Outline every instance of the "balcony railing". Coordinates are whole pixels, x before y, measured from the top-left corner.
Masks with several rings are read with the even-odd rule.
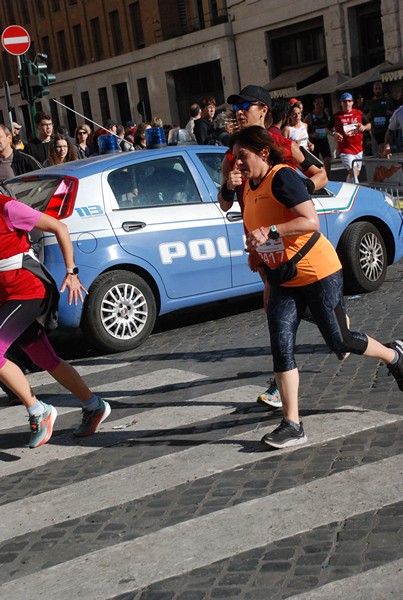
[[[159,42],[164,41],[191,33],[217,25],[228,22],[228,10],[223,8],[216,13],[204,13],[202,18],[189,19],[185,25],[178,23],[177,25],[170,27],[161,27],[155,30],[155,42]]]

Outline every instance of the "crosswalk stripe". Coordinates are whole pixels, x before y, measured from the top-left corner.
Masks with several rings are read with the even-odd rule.
[[[356,600],[395,600],[402,595],[403,583],[403,558],[344,579],[339,579],[311,591],[289,597],[289,600],[345,600],[349,598]]]
[[[400,501],[402,461],[401,456],[394,456],[377,462],[347,470],[262,498],[252,500],[174,525],[142,537],[97,551],[9,582],[0,588],[1,596],[18,600],[45,595],[53,600],[64,600],[72,595],[90,600],[102,600],[143,588],[155,582],[184,574],[212,563],[307,531]]]
[[[36,449],[22,448],[6,449],[10,458],[19,459],[1,463],[0,476],[5,476],[41,466],[53,460],[63,460],[73,457],[87,454],[108,446],[120,444],[130,439],[151,435],[156,432],[189,425],[201,421],[212,419],[229,413],[243,405],[250,405],[251,399],[256,397],[261,391],[261,387],[255,386],[242,386],[236,389],[236,395],[230,396],[227,391],[218,392],[199,397],[195,400],[186,401],[186,405],[157,408],[143,412],[134,419],[129,417],[103,423],[96,435],[78,440],[71,433],[55,436],[47,444]],[[100,386],[105,388],[109,386]]]
[[[207,378],[203,375],[177,369],[164,369],[147,374],[128,378],[97,386],[92,386],[92,390],[100,395],[107,394],[105,399],[110,400],[119,400],[122,396],[122,392],[128,392],[132,395],[137,392],[151,389],[155,392],[161,387],[183,383],[189,383]],[[24,417],[26,417],[26,410],[24,406],[19,405],[12,407],[7,407],[1,411],[0,431],[20,426],[24,423]],[[47,399],[46,402],[53,405],[57,408],[59,416],[81,410],[79,402],[70,394],[62,393]],[[53,377],[51,382],[55,383]],[[65,392],[64,388],[59,388]]]
[[[0,532],[0,542],[70,519],[77,518],[172,488],[193,481],[247,464],[270,458],[270,454],[255,451],[262,434],[262,427],[256,430],[225,438],[180,452],[168,455],[104,475],[37,495],[33,507],[27,506],[25,499],[11,503],[0,508],[1,527]],[[403,417],[375,411],[369,411],[348,407],[342,407],[332,416],[331,427],[328,415],[321,414],[308,416],[305,420],[306,429],[309,433],[308,445],[321,444],[343,437],[401,420]],[[246,443],[253,444],[249,452],[240,452]],[[294,452],[296,447],[283,450],[283,452]],[[41,506],[40,512],[35,508]]]

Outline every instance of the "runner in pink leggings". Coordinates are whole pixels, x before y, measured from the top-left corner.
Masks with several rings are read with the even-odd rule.
[[[27,379],[19,367],[5,356],[6,351],[15,341],[36,365],[50,373],[52,377],[78,398],[82,407],[82,422],[74,431],[76,437],[91,435],[107,417],[111,410],[108,403],[94,394],[87,386],[77,371],[70,365],[57,356],[48,339],[44,325],[57,307],[58,292],[52,277],[36,258],[31,249],[28,234],[34,228],[56,235],[66,266],[66,273],[60,292],[67,290],[69,304],[83,300],[83,293],[87,292],[80,282],[74,260],[73,248],[66,224],[0,193],[0,379],[22,402],[28,411],[31,434],[29,448],[35,448],[44,444],[50,439],[57,413],[54,407],[38,400],[33,392]]]

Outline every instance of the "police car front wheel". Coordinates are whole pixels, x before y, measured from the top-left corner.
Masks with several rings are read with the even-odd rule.
[[[142,344],[150,334],[155,324],[157,314],[155,298],[148,283],[138,275],[129,271],[119,270],[103,273],[91,286],[87,299],[82,323],[82,327],[88,338],[88,342],[99,350],[109,352],[117,352],[135,348]]]

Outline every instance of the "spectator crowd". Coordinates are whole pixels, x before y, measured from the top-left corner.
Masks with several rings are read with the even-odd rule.
[[[390,157],[391,153],[403,151],[403,93],[398,91],[393,98],[378,80],[373,85],[371,97],[365,100],[361,93],[356,92],[355,99],[349,91],[340,95],[340,110],[333,114],[325,104],[325,96],[320,94],[315,96],[309,109],[305,114],[303,102],[297,98],[271,100],[270,113],[266,128],[277,137],[288,138],[311,152],[323,163],[329,178],[333,151],[329,136],[334,138],[343,165],[348,173],[347,180],[351,181],[354,175],[358,176],[360,168],[359,159],[365,156],[377,156]],[[161,142],[175,140],[170,135],[171,129],[180,130],[178,125],[164,124],[161,118],[156,116],[149,122],[136,123],[129,121],[122,125],[108,118],[102,127],[93,129],[86,123],[78,124],[72,137],[64,125],[55,126],[49,113],[39,112],[34,116],[36,135],[26,140],[22,134],[23,126],[13,121],[12,129],[0,124],[0,183],[9,178],[38,168],[86,158],[111,151],[137,151],[147,149],[147,129],[159,128],[162,132]],[[214,97],[206,95],[189,106],[189,119],[185,127],[186,141],[191,143],[227,146],[231,135],[242,121],[242,105],[225,105],[218,107]]]

